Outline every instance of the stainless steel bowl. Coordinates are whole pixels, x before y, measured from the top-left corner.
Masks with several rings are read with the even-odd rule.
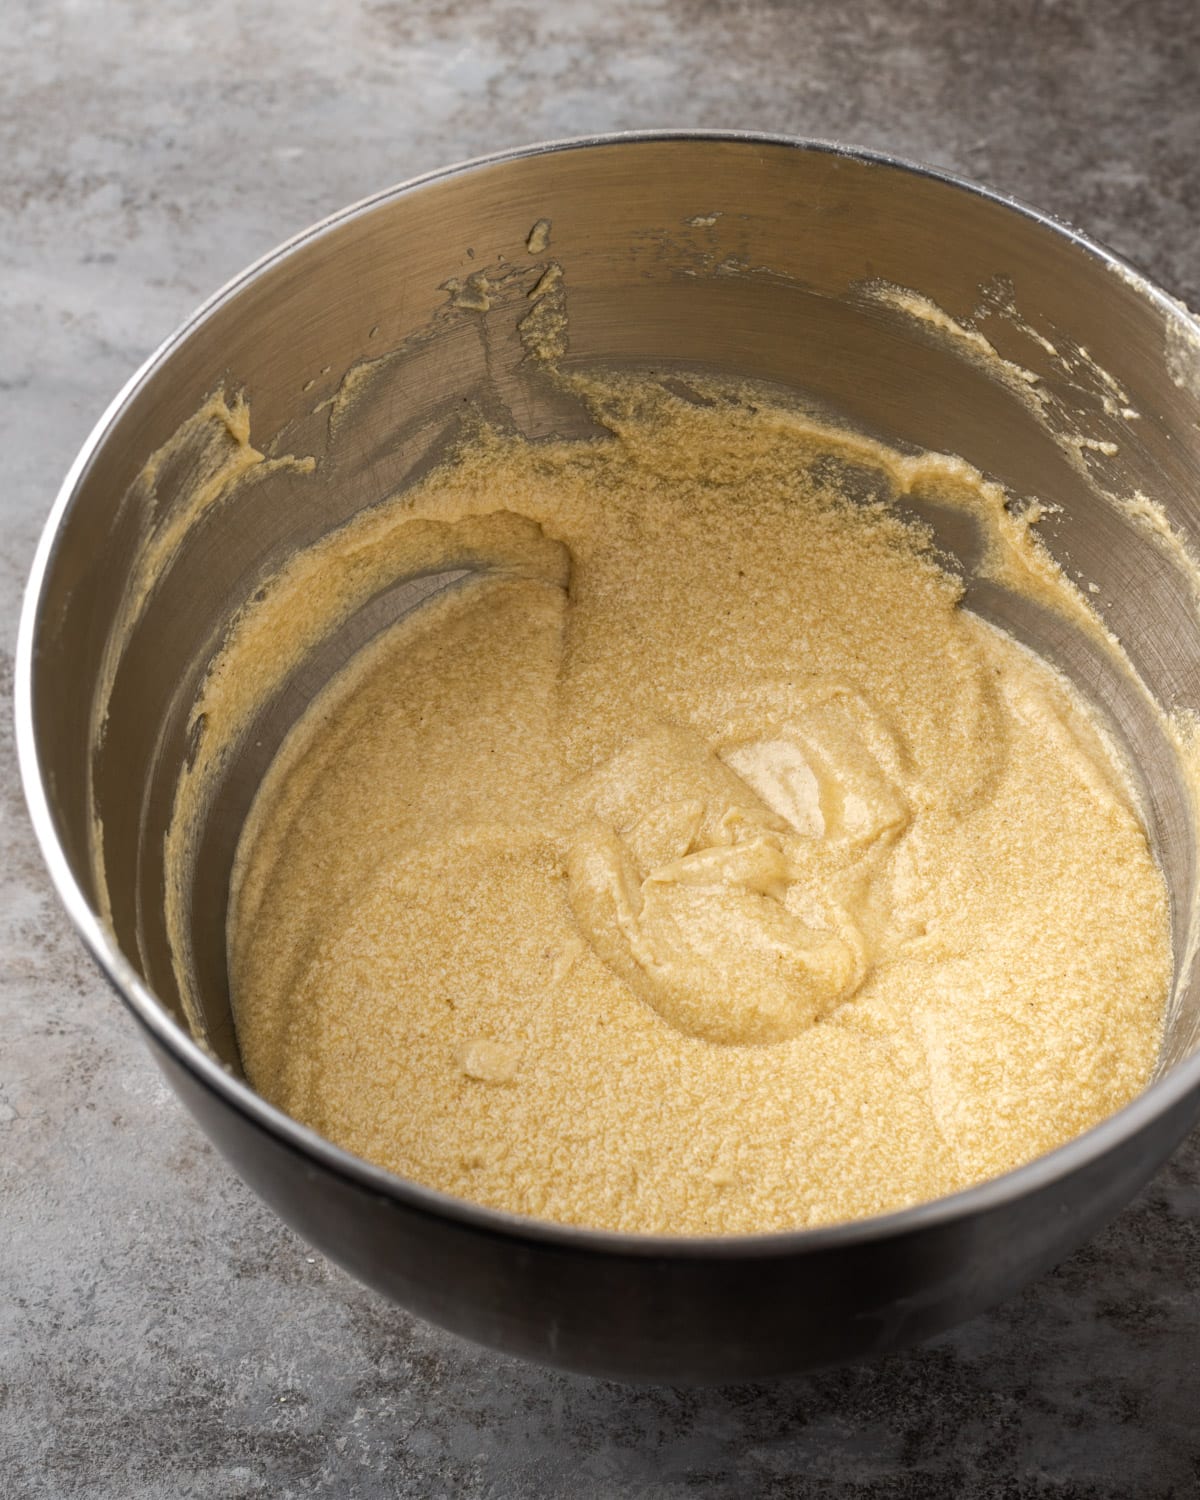
[[[348,209],[283,246],[217,294],[143,366],[106,412],[69,472],[38,549],[20,630],[16,723],[25,789],[44,856],[74,924],[139,1024],[173,1087],[242,1176],[314,1245],[382,1292],[438,1324],[497,1348],[594,1374],[665,1380],[735,1380],[877,1354],[934,1333],[1006,1296],[1062,1256],[1121,1208],[1191,1126],[1200,1102],[1200,993],[1189,972],[1197,880],[1193,813],[1179,759],[1150,704],[1081,633],[974,574],[979,540],[930,511],[967,575],[968,602],[1062,664],[1108,715],[1140,772],[1152,835],[1170,883],[1179,973],[1156,1082],[1120,1114],[1045,1158],[970,1191],[882,1218],[815,1231],[717,1239],[639,1237],[540,1224],[450,1199],[365,1164],[281,1114],[241,1078],[222,950],[227,880],[238,829],[267,761],[312,691],[361,640],[416,603],[423,588],[397,579],[271,698],[213,793],[187,880],[185,910],[207,1042],[201,1047],[183,1026],[163,915],[163,841],[197,687],[233,613],[287,555],[408,482],[439,455],[465,399],[536,436],[585,430],[586,421],[527,356],[517,329],[546,260],[562,265],[570,325],[565,364],[698,368],[778,383],[886,440],[959,453],[1012,490],[1059,506],[1042,529],[1054,553],[1100,589],[1095,599],[1159,706],[1200,704],[1200,645],[1195,586],[1182,550],[1119,500],[1139,491],[1158,502],[1182,541],[1200,549],[1200,382],[1196,327],[1185,311],[1093,242],[1040,215],[940,173],[841,147],[741,135],[652,134],[537,147],[442,171]],[[114,634],[128,604],[140,534],[127,493],[146,460],[218,386],[247,393],[256,447],[315,456],[314,475],[285,472],[205,509],[184,532],[130,629]],[[880,284],[915,290],[952,319],[939,327],[878,296]],[[357,404],[329,403],[348,369],[375,360]],[[171,517],[179,475],[159,473],[153,525]],[[90,796],[101,819],[107,901],[97,892]],[[95,698],[108,659],[112,692],[99,736]],[[550,221],[550,250],[526,248],[532,225]]]

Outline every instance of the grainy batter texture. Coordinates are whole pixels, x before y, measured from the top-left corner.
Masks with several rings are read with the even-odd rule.
[[[251,1081],[274,1102],[349,1149],[403,1175],[478,1202],[562,1222],[641,1231],[722,1234],[831,1223],[927,1200],[1013,1167],[1096,1123],[1143,1087],[1155,1056],[1170,968],[1166,893],[1121,771],[1082,708],[1048,667],[959,606],[961,590],[918,528],[898,518],[888,466],[808,421],[712,393],[690,401],[647,383],[609,395],[609,440],[542,446],[485,433],[411,495],[386,534],[396,573],[468,560],[474,571],[379,639],[316,701],[279,756],[243,836],[231,912],[230,964],[240,1042]],[[1030,577],[1048,576],[1028,539]]]

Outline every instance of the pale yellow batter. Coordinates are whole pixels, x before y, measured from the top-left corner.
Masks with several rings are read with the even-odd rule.
[[[1013,1167],[1096,1123],[1143,1087],[1155,1058],[1170,970],[1166,894],[1121,770],[1086,714],[1047,666],[958,606],[961,587],[892,504],[903,463],[785,412],[706,391],[697,403],[647,383],[607,394],[608,440],[536,446],[486,433],[408,497],[371,545],[396,576],[459,560],[475,570],[379,639],[313,706],[277,759],[243,836],[231,910],[230,967],[241,1050],[252,1083],[281,1107],[354,1152],[406,1176],[481,1203],[569,1223],[642,1231],[721,1234],[830,1223],[927,1200]],[[1013,542],[1007,568],[1079,608],[1028,536]],[[368,553],[354,527],[327,545],[311,578],[348,577]],[[277,607],[258,640],[290,641],[287,611]],[[945,482],[962,489],[966,466],[945,460]]]

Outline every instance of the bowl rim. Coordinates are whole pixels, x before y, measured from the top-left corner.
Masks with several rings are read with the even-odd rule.
[[[58,896],[78,934],[117,994],[151,1038],[198,1083],[285,1147],[356,1186],[410,1210],[451,1220],[476,1233],[608,1256],[734,1260],[792,1257],[911,1235],[1007,1205],[1024,1196],[1049,1188],[1133,1137],[1200,1088],[1200,1050],[1177,1063],[1118,1111],[1064,1144],[1008,1172],[939,1198],[871,1217],[826,1226],[707,1236],[617,1231],[553,1222],[481,1205],[411,1181],[362,1159],[289,1116],[232,1073],[189,1034],[137,973],[75,879],[54,825],[38,756],[33,715],[33,676],[41,598],[60,528],[93,458],[138,391],[196,329],[261,273],[347,221],[430,185],[531,157],[657,143],[724,144],[831,155],[932,180],[1014,213],[1070,243],[1120,277],[1190,339],[1200,340],[1200,320],[1130,263],[1064,221],[942,168],[842,142],[763,132],[696,128],[601,133],[528,144],[453,163],[375,192],[317,221],[258,258],[205,300],[138,367],[103,411],[62,481],[37,544],[20,612],[14,670],[15,739],[21,780],[36,838]]]

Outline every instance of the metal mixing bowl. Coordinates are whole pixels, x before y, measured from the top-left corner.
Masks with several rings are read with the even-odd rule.
[[[187,879],[186,910],[208,1043],[199,1046],[182,1024],[163,918],[163,842],[197,688],[232,614],[288,555],[417,476],[444,451],[465,399],[536,437],[589,428],[522,346],[517,328],[546,260],[562,265],[570,329],[565,364],[695,368],[775,382],[889,442],[959,453],[1012,491],[1056,505],[1042,533],[1071,571],[1097,584],[1096,604],[1161,707],[1200,704],[1196,590],[1183,551],[1117,499],[1140,491],[1159,503],[1179,537],[1200,550],[1200,380],[1195,327],[1185,311],[1101,248],[1058,223],[943,174],[843,148],[742,135],[655,134],[530,148],[440,172],[355,206],[293,240],[223,289],[148,361],[107,410],[68,474],[38,549],[20,630],[16,726],[25,788],[45,859],[76,927],[136,1019],[173,1087],[239,1173],[303,1236],[350,1271],[424,1317],[491,1346],[580,1371],[634,1378],[701,1380],[753,1378],[878,1353],[930,1335],[1006,1296],[1080,1243],[1128,1200],[1190,1128],[1200,1102],[1200,993],[1189,972],[1197,879],[1193,814],[1179,758],[1148,701],[1080,631],[975,574],[979,539],[949,514],[927,513],[965,569],[968,603],[1058,661],[1108,717],[1139,772],[1152,836],[1170,885],[1178,975],[1156,1080],[1138,1100],[1079,1139],[1004,1177],[931,1204],[833,1229],[720,1239],[642,1237],[558,1227],[475,1207],[376,1170],[286,1117],[243,1081],[229,1009],[223,942],[228,873],[240,824],[270,756],[314,690],[359,643],[428,593],[428,582],[396,580],[270,699],[214,792]],[[218,387],[246,392],[257,447],[316,457],[315,474],[283,471],[197,515],[127,634],[109,643],[131,587],[139,534],[127,492],[150,454]],[[876,295],[880,282],[914,290],[987,337],[1008,368],[968,335],[909,314]],[[101,820],[110,920],[95,888],[90,795]],[[374,360],[354,405],[329,404],[348,369]],[[159,473],[153,526],[170,520],[178,474]],[[107,655],[115,673],[102,736],[93,703]],[[532,225],[550,221],[550,249],[526,249]],[[491,289],[477,296],[454,287],[482,269]]]

